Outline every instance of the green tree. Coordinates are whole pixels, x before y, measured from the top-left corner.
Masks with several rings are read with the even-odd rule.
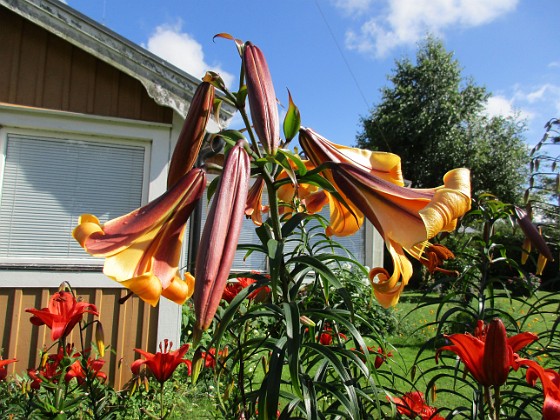
[[[393,74],[388,77],[393,86],[382,88],[382,101],[374,107],[369,116],[362,118],[363,131],[357,136],[358,147],[374,150],[393,152],[401,156],[404,175],[414,187],[432,187],[440,184],[444,173],[455,167],[469,167],[472,173],[473,195],[482,192],[490,192],[507,202],[519,202],[527,173],[528,155],[523,137],[524,125],[516,118],[490,117],[483,112],[489,95],[485,88],[476,86],[473,81],[462,76],[460,65],[445,48],[441,41],[429,36],[419,47],[415,64],[408,59],[397,60]]]

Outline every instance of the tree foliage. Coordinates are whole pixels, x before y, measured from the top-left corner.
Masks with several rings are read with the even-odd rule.
[[[401,155],[405,178],[410,180],[413,187],[428,187],[441,184],[442,176],[453,167],[469,167],[472,172],[473,193],[490,192],[508,202],[519,202],[527,171],[528,155],[523,139],[524,124],[516,118],[490,117],[483,112],[489,94],[484,87],[476,86],[473,81],[462,76],[460,65],[445,48],[441,41],[429,36],[418,48],[415,64],[409,59],[397,60],[393,74],[388,77],[393,86],[382,88],[382,101],[374,107],[368,116],[362,118],[363,131],[357,136],[358,147],[391,152]]]

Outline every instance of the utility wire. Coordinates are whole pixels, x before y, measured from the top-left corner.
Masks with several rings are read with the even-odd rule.
[[[325,15],[322,10],[319,3],[320,0],[315,0],[316,6],[330,34],[332,39],[338,50],[351,76],[351,77],[355,84],[357,89],[365,104],[369,108],[370,106],[360,86],[358,81],[349,64],[345,56],[343,51],[338,42],[331,27],[328,22]]]

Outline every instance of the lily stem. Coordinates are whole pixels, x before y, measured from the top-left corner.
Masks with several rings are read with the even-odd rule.
[[[485,385],[484,390],[485,398],[488,405],[489,411],[489,416],[491,420],[498,420],[498,417],[496,417],[496,413],[493,399],[491,396],[490,391],[490,387]]]
[[[164,419],[164,382],[161,382],[160,387],[160,419]]]

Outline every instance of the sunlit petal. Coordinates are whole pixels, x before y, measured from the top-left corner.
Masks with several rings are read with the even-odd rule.
[[[300,130],[300,143],[311,161],[317,166],[325,162],[344,163],[351,164],[380,178],[400,186],[404,185],[404,182],[401,169],[401,160],[399,156],[391,153],[372,151],[340,145],[331,142],[308,127]]]
[[[383,268],[375,268],[371,270],[369,276],[376,298],[381,305],[386,308],[397,304],[401,293],[411,277],[413,272],[412,265],[406,256],[401,246],[389,240],[386,244],[392,258],[393,264],[393,274],[391,275]]]
[[[205,173],[200,169],[193,169],[179,179],[170,190],[144,207],[101,225],[95,216],[81,215],[80,223],[74,230],[73,235],[83,248],[92,255],[106,257],[103,273],[128,288],[154,307],[163,291],[172,287],[164,296],[170,296],[176,303],[183,303],[192,293],[192,288],[186,287],[179,273],[178,267],[182,251],[182,243],[187,221],[198,200],[203,194],[206,182]]]

